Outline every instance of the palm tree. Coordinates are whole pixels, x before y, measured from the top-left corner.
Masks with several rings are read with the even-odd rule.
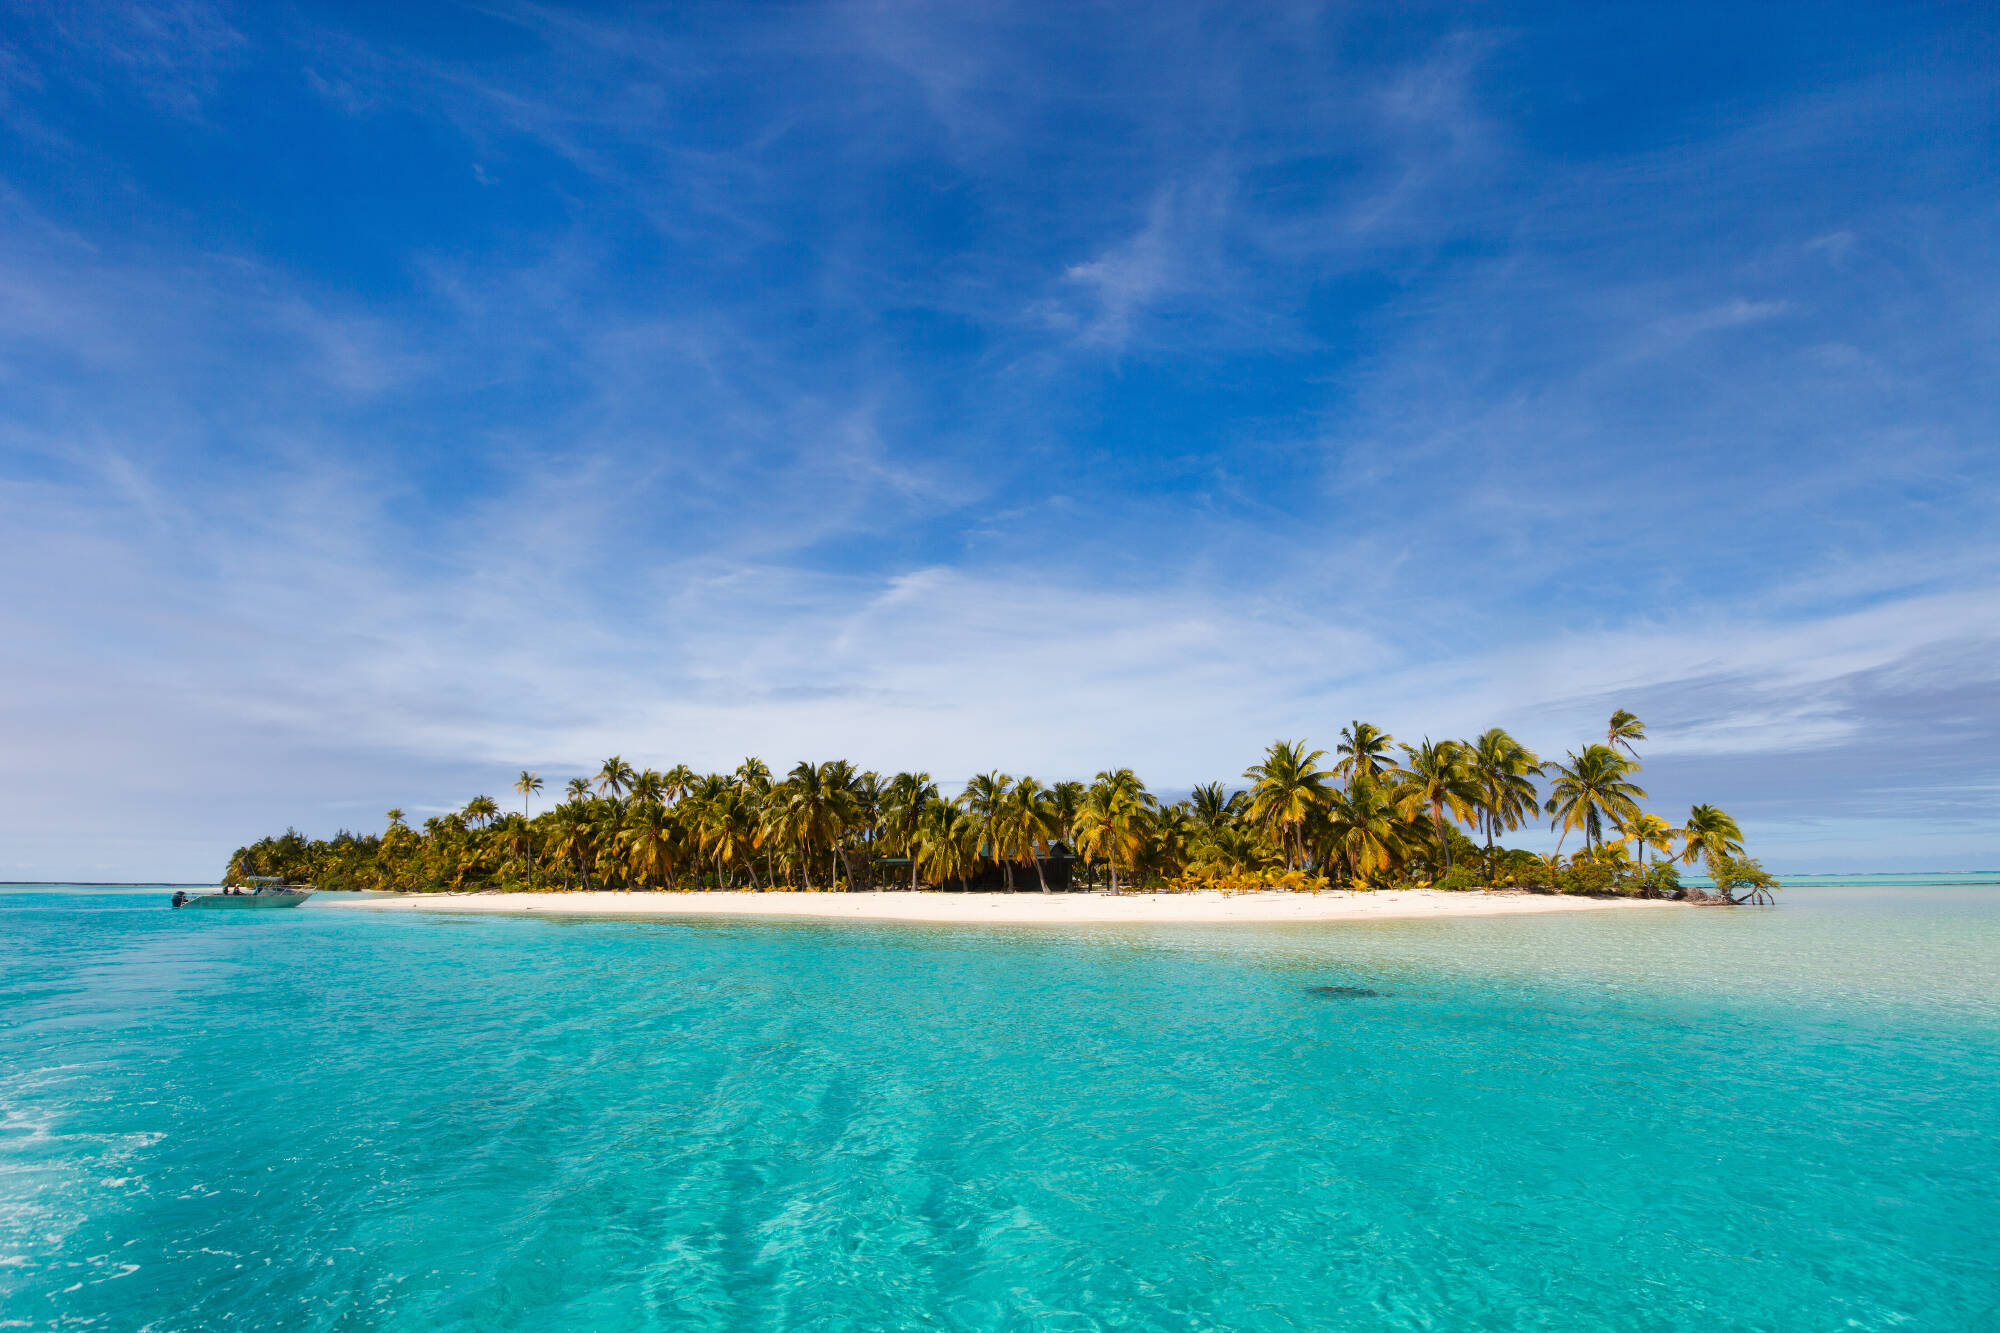
[[[726,887],[727,867],[740,863],[748,870],[753,884],[761,889],[755,873],[753,854],[757,847],[758,824],[754,799],[739,786],[731,785],[723,788],[700,807],[697,827],[700,846],[714,860],[718,887]]]
[[[1351,783],[1357,780],[1374,780],[1393,767],[1393,761],[1387,758],[1395,739],[1371,724],[1356,720],[1342,730],[1335,752],[1341,756],[1333,772]]]
[[[608,793],[615,801],[631,786],[636,777],[633,767],[615,755],[603,762],[596,779],[599,789]]]
[[[1668,821],[1656,814],[1644,812],[1630,818],[1619,825],[1622,836],[1614,845],[1630,844],[1636,853],[1637,864],[1644,867],[1646,851],[1650,848],[1663,855],[1669,852],[1678,835]]]
[[[590,794],[590,778],[572,778],[563,784],[563,794],[567,796],[573,801],[579,801],[587,799]]]
[[[1426,810],[1448,872],[1452,865],[1451,847],[1446,828],[1445,815],[1470,823],[1475,818],[1482,798],[1482,788],[1474,771],[1467,746],[1456,740],[1433,744],[1427,737],[1419,746],[1401,746],[1407,757],[1406,776],[1398,791],[1397,808],[1407,818]]]
[[[1486,730],[1468,748],[1467,762],[1480,794],[1477,813],[1480,827],[1484,830],[1488,878],[1492,876],[1493,845],[1498,832],[1516,830],[1540,812],[1540,800],[1533,778],[1542,768],[1537,755],[1498,727]]]
[[[954,803],[935,798],[922,807],[912,856],[933,885],[968,878],[976,868],[979,836],[971,818]]]
[[[1689,818],[1681,833],[1685,845],[1680,860],[1685,864],[1692,864],[1699,856],[1711,866],[1724,857],[1743,854],[1744,849],[1741,831],[1735,820],[1722,810],[1712,805],[1698,804],[1691,808]]]
[[[989,856],[1003,867],[1005,887],[1010,893],[1013,889],[1012,863],[1005,853],[1001,823],[1002,814],[1012,779],[996,770],[970,779],[957,801],[970,817]]]
[[[682,835],[671,811],[657,799],[635,799],[626,807],[621,825],[614,836],[617,844],[624,851],[626,864],[633,877],[643,887],[663,876],[668,883],[673,881],[675,856]]]
[[[1222,782],[1197,785],[1192,791],[1189,800],[1190,813],[1196,824],[1211,835],[1234,825],[1247,802],[1246,794],[1239,792],[1226,794]]]
[[[1591,744],[1580,754],[1570,752],[1567,764],[1551,764],[1553,779],[1544,812],[1554,816],[1551,826],[1563,829],[1557,851],[1571,829],[1583,829],[1588,849],[1595,849],[1602,841],[1604,820],[1628,821],[1639,814],[1638,801],[1646,797],[1645,791],[1626,779],[1633,763],[1605,744]]]
[[[1050,803],[1057,827],[1057,835],[1073,849],[1075,845],[1075,826],[1077,817],[1087,792],[1085,784],[1074,780],[1057,782],[1049,790]]]
[[[1405,824],[1390,791],[1380,783],[1363,778],[1336,792],[1327,812],[1331,846],[1341,854],[1352,877],[1363,880],[1390,867],[1401,855]]]
[[[1633,743],[1646,739],[1646,727],[1637,716],[1626,710],[1620,708],[1611,715],[1607,730],[1607,746],[1615,750],[1623,748],[1636,765],[1636,750]]]
[[[848,892],[856,892],[857,882],[849,852],[849,844],[853,835],[863,827],[864,775],[857,773],[849,761],[842,759],[821,764],[821,785],[826,794],[827,838],[830,851],[829,884],[837,883],[836,864],[846,866]]]
[[[1332,795],[1326,779],[1332,775],[1316,767],[1325,751],[1305,749],[1305,742],[1274,741],[1262,762],[1252,766],[1243,775],[1253,783],[1249,792],[1249,817],[1269,830],[1285,850],[1287,870],[1295,868],[1294,850],[1303,856],[1302,828],[1313,812],[1326,808]]]
[[[1086,794],[1073,825],[1079,848],[1089,855],[1103,854],[1109,862],[1111,893],[1119,894],[1118,868],[1120,852],[1125,853],[1129,864],[1143,842],[1146,829],[1157,802],[1130,768],[1101,771]]]
[[[1033,860],[1041,892],[1050,893],[1043,862],[1050,840],[1056,835],[1056,818],[1049,792],[1033,777],[1022,777],[1009,789],[1003,802],[998,822],[1001,839],[997,846],[1011,861],[1023,854]]]
[[[390,829],[402,828],[407,830],[404,811],[399,807],[392,807],[386,813],[385,818]]]
[[[478,822],[482,828],[487,827],[491,819],[499,815],[499,809],[493,797],[480,794],[468,802],[463,811],[465,817]]]
[[[549,848],[551,855],[566,863],[573,864],[578,871],[584,888],[588,891],[591,887],[588,863],[589,854],[593,847],[594,829],[587,807],[580,802],[571,802],[558,807],[553,813]]]
[[[536,774],[524,768],[512,785],[514,790],[523,796],[523,818],[529,817],[529,798],[543,790],[544,783]]]
[[[939,789],[928,773],[899,772],[890,781],[883,794],[883,834],[886,845],[891,852],[909,858],[911,872],[910,889],[915,891],[918,880],[918,837],[923,814],[929,805],[940,800]]]

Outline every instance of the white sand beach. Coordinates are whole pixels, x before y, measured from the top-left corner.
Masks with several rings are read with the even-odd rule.
[[[615,892],[425,894],[394,897],[321,894],[308,906],[355,910],[615,916],[728,916],[974,924],[1231,923],[1331,922],[1403,918],[1488,916],[1673,907],[1675,903],[1502,892],[1490,893],[1401,890],[1370,893],[1267,893],[1093,894],[886,892],[841,893],[751,892]]]

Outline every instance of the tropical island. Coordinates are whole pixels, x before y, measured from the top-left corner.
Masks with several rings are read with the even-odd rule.
[[[507,812],[487,794],[412,829],[402,809],[389,809],[383,833],[310,840],[293,829],[237,849],[225,878],[271,875],[326,888],[422,893],[784,892],[845,893],[889,891],[1220,894],[1470,890],[1736,904],[1770,901],[1777,882],[1745,853],[1740,828],[1721,808],[1698,803],[1678,825],[1644,808],[1637,750],[1645,725],[1623,709],[1612,716],[1603,737],[1548,763],[1498,727],[1467,740],[1406,744],[1358,719],[1342,730],[1333,758],[1299,740],[1273,743],[1236,791],[1214,782],[1162,803],[1129,768],[1105,770],[1088,783],[982,773],[949,799],[926,772],[882,776],[842,760],[798,763],[781,779],[754,757],[727,774],[635,768],[617,755],[566,783],[562,801],[534,813],[545,780],[526,770],[512,784],[523,808]],[[1500,836],[1546,819],[1561,836],[1549,855],[1503,845]],[[1678,868],[1701,862],[1710,886],[1684,883]]]

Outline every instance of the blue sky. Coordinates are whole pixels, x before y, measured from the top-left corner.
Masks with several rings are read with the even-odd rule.
[[[1550,754],[1591,739],[1618,705],[1651,724],[1645,781],[1670,817],[1703,798],[1736,812],[1771,864],[1794,869],[2000,865],[2000,447],[2000,121],[1993,14],[1980,6],[1219,5],[229,6],[182,3],[14,6],[0,20],[0,501],[10,568],[0,610],[0,878],[211,877],[235,844],[291,822],[314,834],[450,807],[533,766],[556,784],[612,752],[655,765],[843,757],[955,779],[991,767],[1056,779],[1129,763],[1161,789],[1239,773],[1274,736],[1328,743],[1355,716],[1414,740],[1503,725]]]

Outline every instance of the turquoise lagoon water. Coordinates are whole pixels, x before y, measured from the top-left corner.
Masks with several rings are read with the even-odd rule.
[[[1930,884],[1789,889],[1777,910],[1663,909],[1532,918],[1299,927],[1054,930],[763,922],[486,919],[308,907],[271,914],[173,914],[160,893],[9,892],[0,904],[0,1325],[108,1329],[2000,1329],[2000,886]]]

